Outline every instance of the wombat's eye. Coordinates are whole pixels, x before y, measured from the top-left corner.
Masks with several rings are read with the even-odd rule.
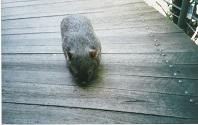
[[[90,69],[88,72],[88,75],[91,75],[92,73],[92,71]]]

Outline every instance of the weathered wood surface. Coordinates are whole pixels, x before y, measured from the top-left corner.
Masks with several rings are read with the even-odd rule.
[[[3,123],[198,123],[198,47],[175,25],[166,19],[155,10],[147,5],[141,0],[106,0],[102,2],[99,0],[56,0],[52,1],[44,0],[2,0],[2,84],[3,98]],[[63,17],[75,13],[82,14],[90,18],[92,22],[97,35],[101,41],[102,45],[102,64],[99,70],[98,77],[86,87],[78,86],[68,70],[66,65],[61,46],[60,30],[59,25]]]
[[[56,123],[62,124],[69,123],[67,124],[74,123],[72,124],[79,123],[105,123],[118,123],[116,124],[125,123],[154,123],[152,122],[159,123],[164,123],[165,120],[167,124],[168,123],[195,123],[198,121],[196,120],[177,118],[165,117],[152,115],[148,115],[136,113],[132,113],[113,111],[102,110],[90,109],[81,108],[61,107],[54,106],[36,105],[32,104],[32,105],[12,103],[4,103],[2,104],[6,106],[3,110],[5,116],[5,120],[10,123],[26,123],[32,124],[30,123],[51,124],[58,124]]]

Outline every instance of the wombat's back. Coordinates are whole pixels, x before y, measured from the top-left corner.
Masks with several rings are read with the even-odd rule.
[[[91,24],[91,21],[87,18],[83,16],[79,15],[71,15],[67,17],[62,20],[61,25],[61,32],[62,38],[64,37],[64,33],[73,32],[78,32],[80,34],[84,34],[88,35],[88,34],[93,32],[93,28]]]

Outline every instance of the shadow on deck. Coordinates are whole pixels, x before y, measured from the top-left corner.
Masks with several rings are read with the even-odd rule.
[[[3,123],[107,123],[198,123],[198,48],[183,31],[141,0],[105,0],[102,2],[99,0],[56,0],[52,1],[46,0],[2,0],[2,77]],[[62,19],[69,14],[75,14],[78,13],[84,15],[91,19],[96,33],[100,40],[102,45],[102,66],[100,78],[87,87],[79,87],[73,82],[72,77],[67,68],[61,46],[61,38],[59,26]]]

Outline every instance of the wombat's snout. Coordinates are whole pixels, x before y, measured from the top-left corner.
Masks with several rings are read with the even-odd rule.
[[[89,72],[83,72],[82,74],[82,72],[78,74],[77,75],[79,81],[84,82],[88,82],[92,80],[94,75],[95,74],[91,71],[87,71]]]

